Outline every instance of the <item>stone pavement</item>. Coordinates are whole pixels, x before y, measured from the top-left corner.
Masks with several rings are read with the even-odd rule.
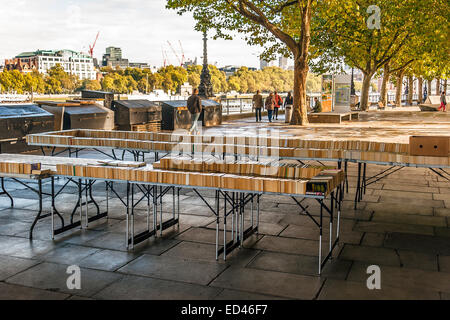
[[[349,164],[350,188],[345,200],[341,226],[341,242],[333,260],[325,268],[321,277],[317,275],[318,230],[308,217],[301,215],[291,199],[279,196],[262,197],[260,233],[247,240],[243,248],[232,253],[226,261],[216,261],[214,252],[215,230],[214,217],[192,191],[186,190],[181,193],[181,226],[165,230],[163,238],[152,238],[130,251],[125,248],[125,209],[118,199],[110,200],[110,215],[108,220],[101,220],[91,224],[88,230],[73,230],[50,241],[50,218],[38,222],[33,242],[28,241],[28,232],[38,205],[34,194],[16,183],[8,182],[7,188],[15,198],[16,207],[10,208],[9,199],[0,196],[0,299],[450,299],[450,183],[426,169],[405,168],[369,187],[357,210],[353,208],[357,167]],[[58,199],[57,208],[67,216],[74,205],[76,189],[70,186]],[[81,266],[81,290],[69,290],[66,285],[68,264]],[[378,265],[381,270],[381,290],[369,290],[366,285],[367,269],[371,265]],[[104,209],[104,184],[97,182],[93,195]],[[137,228],[145,226],[145,205],[137,209]],[[172,199],[167,195],[164,205],[165,218],[171,218]],[[381,172],[385,167],[368,165],[368,176]],[[99,153],[84,151],[80,156],[90,158],[103,158]],[[306,201],[313,213],[317,214],[317,203]],[[45,198],[44,207],[49,211],[50,199]],[[125,185],[115,185],[122,193]],[[214,195],[203,191],[204,195],[209,198]],[[241,124],[251,125],[248,119]],[[43,190],[50,189],[47,183]],[[57,184],[65,183],[62,178]]]
[[[88,230],[75,230],[58,237],[55,242],[50,239],[50,219],[41,220],[35,230],[35,239],[31,243],[26,236],[38,205],[34,195],[15,183],[7,183],[8,188],[16,199],[16,207],[10,209],[8,199],[0,197],[0,299],[255,299],[450,299],[450,184],[425,169],[406,168],[368,187],[367,192],[357,210],[353,210],[354,184],[356,168],[350,164],[350,190],[345,202],[341,229],[342,239],[335,258],[326,267],[322,276],[317,276],[317,229],[307,217],[298,213],[298,209],[288,197],[262,197],[261,233],[247,240],[245,247],[233,253],[226,262],[220,260],[216,263],[214,254],[215,226],[213,217],[192,191],[186,190],[181,195],[181,225],[164,232],[164,237],[150,240],[127,252],[125,246],[125,210],[118,200],[110,200],[110,218],[91,224]],[[82,290],[69,290],[66,285],[66,267],[73,264],[81,266]],[[381,267],[382,290],[369,291],[366,286],[367,267],[374,264]],[[57,202],[57,207],[67,215],[71,210],[75,198],[73,189],[68,189]],[[98,183],[94,194],[101,206],[105,207],[103,184]],[[171,216],[171,197],[167,196],[164,207],[165,215]],[[139,211],[138,225],[145,226],[145,211],[143,206]],[[378,173],[383,167],[369,165],[368,174]],[[84,152],[83,157],[99,157],[99,154]],[[48,211],[50,201],[47,197],[43,204]],[[309,201],[310,208],[318,208],[314,202]]]

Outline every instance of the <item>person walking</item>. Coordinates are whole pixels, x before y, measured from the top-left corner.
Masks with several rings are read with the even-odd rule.
[[[315,102],[313,110],[314,113],[321,113],[322,111],[322,105],[319,99],[317,98],[319,97],[315,97],[314,100]]]
[[[437,109],[440,110],[442,109],[443,112],[447,111],[446,110],[446,104],[447,106],[446,97],[446,93],[447,92],[443,91],[440,97],[440,100],[441,104],[439,108]]]
[[[278,94],[276,90],[274,93],[274,106],[275,120],[278,120],[278,116],[280,107],[283,105],[283,100]]]
[[[285,123],[290,123],[292,116],[293,101],[293,97],[291,92],[288,92],[288,95],[285,100],[284,103],[283,107],[285,111]]]
[[[202,109],[202,105],[200,97],[198,95],[198,90],[199,89],[195,88],[192,95],[188,98],[187,103],[187,107],[191,115],[192,122],[191,127],[188,134],[192,134],[193,131],[198,132],[198,120],[201,114]]]
[[[274,97],[274,96],[272,92],[271,91],[269,95],[266,99],[265,103],[265,107],[268,112],[268,119],[270,123],[272,122],[272,118],[275,104]]]
[[[261,94],[260,95],[260,90],[257,90],[256,94],[253,97],[253,108],[255,109],[256,121],[257,122],[261,122],[262,120],[262,114],[263,102],[263,98]]]

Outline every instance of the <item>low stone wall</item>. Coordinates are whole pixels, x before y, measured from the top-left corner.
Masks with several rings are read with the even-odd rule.
[[[228,121],[242,119],[246,118],[255,117],[255,112],[250,112],[252,113],[246,112],[248,113],[244,113],[232,114],[228,115],[224,114],[222,120],[224,121]],[[267,117],[267,111],[263,111],[262,114],[263,117]],[[280,108],[279,113],[280,114],[284,114],[285,112],[285,110],[281,110]]]

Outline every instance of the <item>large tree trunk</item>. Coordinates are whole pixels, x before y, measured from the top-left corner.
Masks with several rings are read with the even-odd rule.
[[[294,54],[294,97],[293,115],[291,121],[291,125],[307,125],[308,123],[306,91],[306,82],[309,69],[308,65],[309,49],[311,37],[310,33],[311,25],[311,0],[308,0],[302,3],[299,2],[301,11],[301,33],[299,45],[297,48],[291,48]]]
[[[371,81],[373,74],[373,72],[368,72],[370,73],[364,73],[364,77],[362,86],[361,99],[361,110],[366,111],[368,110],[369,106],[369,94]]]
[[[407,104],[408,106],[412,106],[413,100],[414,84],[414,80],[413,76],[408,76],[408,89]]]
[[[427,90],[427,97],[431,95],[432,95],[432,88],[431,90],[432,86],[432,80],[428,80],[427,83],[427,87],[428,85]]]
[[[402,91],[403,83],[404,71],[399,71],[397,75],[396,92],[396,105],[399,109],[402,105]]]
[[[439,96],[440,94],[440,79],[438,78],[436,78],[436,85],[435,94]]]
[[[291,125],[307,125],[308,123],[306,91],[306,83],[308,72],[308,66],[306,62],[301,57],[297,57],[294,62],[294,85],[293,100],[294,104],[293,109],[293,113],[291,121]]]
[[[448,94],[447,89],[448,84],[448,80],[446,79],[445,78],[443,91],[447,92],[445,93]]]
[[[418,104],[424,103],[423,102],[423,79],[424,78],[420,77],[418,79]]]
[[[389,64],[387,62],[384,67],[384,71],[383,80],[381,88],[380,96],[380,100],[383,106],[386,107],[388,103],[388,93],[387,86],[389,82],[390,72]]]

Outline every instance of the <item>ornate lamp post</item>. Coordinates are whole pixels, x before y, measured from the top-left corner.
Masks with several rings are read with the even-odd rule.
[[[206,29],[203,33],[203,66],[201,76],[201,82],[199,86],[199,94],[200,96],[208,98],[213,96],[213,88],[211,82],[211,77],[208,65],[207,50],[207,34]]]
[[[350,94],[351,96],[355,96],[356,94],[354,82],[354,68],[352,68],[351,71],[352,72],[351,75],[351,87],[350,91],[351,90]]]

